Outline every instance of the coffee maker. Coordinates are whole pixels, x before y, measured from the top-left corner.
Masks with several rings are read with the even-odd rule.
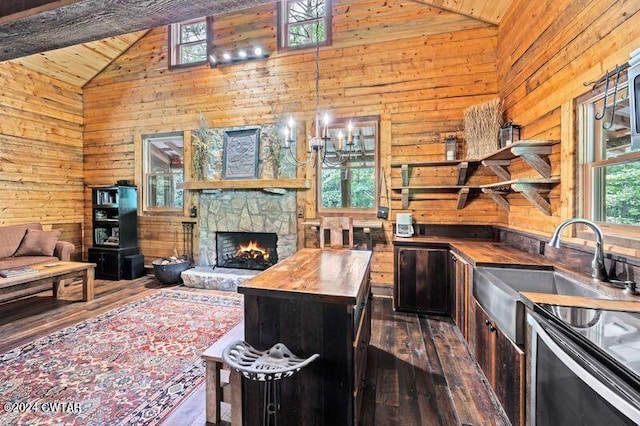
[[[396,228],[395,235],[398,237],[410,237],[414,235],[413,220],[412,213],[396,213]]]

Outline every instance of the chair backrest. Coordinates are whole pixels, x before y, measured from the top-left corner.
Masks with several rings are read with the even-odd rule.
[[[325,231],[328,230],[330,234],[329,247],[334,248],[344,248],[345,246],[344,242],[343,231],[348,231],[348,248],[352,249],[354,245],[353,228],[353,218],[349,217],[320,217],[320,248],[325,248]]]

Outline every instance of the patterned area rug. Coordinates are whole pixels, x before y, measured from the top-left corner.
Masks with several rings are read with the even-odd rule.
[[[92,425],[157,424],[204,380],[204,363],[200,356],[206,349],[242,319],[242,298],[232,294],[228,296],[214,296],[167,290],[163,290],[150,296],[49,335],[0,355],[0,401],[3,405],[0,415],[0,425],[23,424]]]

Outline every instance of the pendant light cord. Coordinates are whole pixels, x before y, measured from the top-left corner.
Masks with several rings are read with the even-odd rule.
[[[319,40],[317,32],[316,35],[316,43],[315,70],[315,78],[316,112],[316,116],[319,120],[320,113],[319,108]]]

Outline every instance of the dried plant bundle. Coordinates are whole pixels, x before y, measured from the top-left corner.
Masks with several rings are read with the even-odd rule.
[[[192,141],[193,147],[193,157],[192,168],[194,177],[198,180],[203,180],[205,172],[205,168],[209,157],[209,151],[213,144],[214,144],[213,135],[208,123],[206,116],[200,113],[199,121],[199,125],[198,129],[192,132],[193,137]]]
[[[471,106],[464,110],[464,129],[467,146],[467,158],[477,158],[495,151],[499,146],[499,133],[502,122],[502,102],[498,97],[492,100],[481,104]]]

